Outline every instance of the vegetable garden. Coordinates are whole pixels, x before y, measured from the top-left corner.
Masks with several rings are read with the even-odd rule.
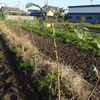
[[[38,18],[37,20],[33,22],[29,21],[23,21],[19,20],[17,21],[7,20],[1,21],[0,28],[2,33],[1,35],[4,40],[9,48],[10,52],[11,52],[17,57],[13,58],[17,64],[17,69],[24,74],[25,78],[31,82],[31,84],[35,86],[34,89],[32,86],[31,88],[36,90],[36,94],[42,99],[39,100],[57,100],[55,99],[62,100],[99,100],[100,98],[100,66],[100,34],[91,34],[87,28],[85,27],[75,26],[71,26],[66,22],[61,24],[57,22],[57,23],[53,21],[42,21]],[[31,100],[34,100],[34,98],[31,98]],[[48,26],[49,23],[49,28]]]

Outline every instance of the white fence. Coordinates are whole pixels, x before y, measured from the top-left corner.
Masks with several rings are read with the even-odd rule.
[[[6,15],[6,19],[15,20],[30,20],[35,21],[36,19],[36,17],[32,16],[22,16],[10,15]]]

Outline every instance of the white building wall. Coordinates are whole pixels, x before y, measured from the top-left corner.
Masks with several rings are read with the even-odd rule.
[[[69,13],[100,13],[100,7],[76,7],[74,8],[69,8]]]
[[[6,19],[13,20],[28,20],[35,21],[36,19],[36,17],[32,16],[22,16],[10,15],[6,15]]]
[[[49,16],[54,16],[54,14],[51,10],[46,14]]]

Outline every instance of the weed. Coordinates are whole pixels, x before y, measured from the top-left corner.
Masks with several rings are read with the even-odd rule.
[[[7,38],[7,35],[4,34],[2,38],[5,39]]]
[[[94,69],[93,70],[96,74],[98,78],[96,82],[94,87],[89,95],[86,100],[90,100],[90,98],[93,94],[96,88],[99,81],[100,81],[100,77],[99,73],[100,73],[94,65],[93,66]]]
[[[28,70],[29,68],[34,66],[34,64],[29,61],[24,60],[24,61],[20,63],[20,67],[24,68]]]
[[[20,48],[22,48],[22,44],[20,42],[17,46]]]
[[[52,61],[52,58],[48,57],[47,56],[47,60]]]
[[[16,54],[17,60],[20,55],[21,51],[21,50],[22,49],[18,48],[14,49],[16,48],[12,49],[11,47],[12,52],[14,52]]]
[[[0,12],[0,20],[5,20],[6,16],[5,15],[7,14]]]
[[[81,16],[80,18],[79,16],[79,22],[81,23],[85,23],[86,19],[85,18]]]
[[[34,76],[33,83],[37,84],[38,91],[42,93],[40,94],[43,94],[44,97],[42,98],[49,98],[49,100],[51,100],[52,96],[57,95],[57,90],[56,83],[57,79],[56,75],[55,75],[52,73],[47,73],[47,74],[40,76]]]

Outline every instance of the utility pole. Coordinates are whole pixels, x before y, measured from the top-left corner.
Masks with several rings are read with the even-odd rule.
[[[45,3],[47,6],[48,9],[48,0],[45,0]]]
[[[93,2],[93,0],[89,0],[91,1],[91,6]]]

